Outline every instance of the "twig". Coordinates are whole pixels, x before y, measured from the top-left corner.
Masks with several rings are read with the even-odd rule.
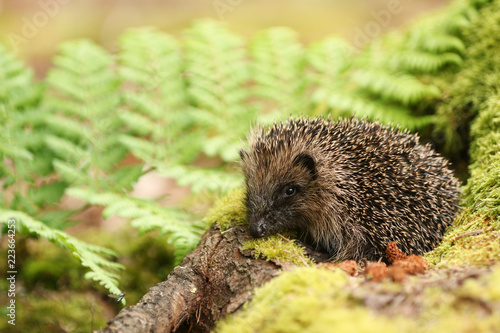
[[[286,241],[290,242],[293,241],[289,239],[279,233],[277,233],[277,235],[284,239]]]
[[[453,241],[454,242],[462,238],[466,237],[480,234],[484,232],[482,229],[478,229],[480,230],[476,230],[465,233],[460,235],[456,237]]]
[[[296,255],[302,262],[305,266],[309,267],[310,266],[305,260],[302,255],[298,254],[299,253],[294,253],[290,251],[286,250],[283,250],[283,252],[288,253],[292,255]]]

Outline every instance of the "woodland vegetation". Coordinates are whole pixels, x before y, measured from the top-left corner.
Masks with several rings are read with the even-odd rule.
[[[338,37],[327,37],[304,46],[291,28],[271,28],[248,39],[230,31],[220,21],[204,20],[196,22],[178,38],[151,28],[130,29],[121,36],[118,51],[112,54],[87,39],[63,43],[45,79],[41,83],[33,78],[33,71],[0,46],[0,228],[7,235],[8,219],[16,219],[16,254],[19,258],[31,248],[44,245],[44,239],[58,246],[52,256],[38,259],[51,269],[42,269],[34,264],[18,268],[27,292],[35,289],[41,272],[64,275],[63,270],[86,276],[79,286],[101,288],[116,296],[124,292],[120,275],[125,266],[117,261],[121,251],[143,251],[150,246],[156,247],[157,270],[180,264],[165,281],[153,288],[136,306],[124,309],[106,329],[113,332],[128,314],[147,313],[151,325],[142,329],[218,330],[223,331],[324,332],[326,327],[338,327],[338,331],[416,331],[492,331],[500,329],[500,221],[500,60],[500,0],[456,0],[441,12],[424,17],[406,28],[375,39],[359,51]],[[364,117],[419,132],[422,142],[429,142],[448,158],[463,182],[462,211],[438,248],[425,256],[430,267],[425,274],[398,282],[374,282],[371,278],[351,277],[340,270],[316,269],[312,260],[319,257],[291,240],[274,236],[260,241],[250,240],[244,231],[245,220],[237,151],[251,126],[258,124],[266,125],[291,116]],[[63,230],[75,223],[71,218],[95,206],[102,207],[102,216],[126,218],[141,235],[143,243],[131,250],[118,243],[115,250],[97,245],[90,236],[74,237]],[[152,172],[174,179],[200,198],[223,196],[204,219],[185,206],[167,207],[158,200],[138,199],[131,192],[139,177]],[[211,307],[221,301],[201,293],[184,308],[171,309],[176,321],[164,313],[156,317],[149,312],[167,307],[177,278],[195,284],[201,272],[181,273],[182,267],[206,269],[212,265],[211,273],[255,280],[235,286],[210,284],[210,288],[229,288],[222,308]],[[62,255],[71,253],[70,269],[50,265]],[[28,313],[37,300],[18,308],[18,320],[28,322]],[[209,156],[217,166],[200,166],[199,156]],[[64,198],[80,199],[78,207],[65,207]],[[166,260],[166,241],[175,256]],[[129,241],[114,235],[106,235],[117,243]],[[94,329],[103,328],[103,320],[92,323]],[[228,259],[236,266],[224,272]],[[39,303],[47,316],[51,307]],[[105,312],[98,305],[92,312]],[[143,282],[138,276],[131,285]],[[0,327],[8,329],[4,320]]]

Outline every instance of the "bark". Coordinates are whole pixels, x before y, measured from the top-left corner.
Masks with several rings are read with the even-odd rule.
[[[203,236],[198,247],[185,258],[180,266],[176,267],[169,275],[167,280],[150,289],[136,305],[125,308],[113,319],[109,322],[107,327],[99,331],[103,333],[118,332],[208,332],[217,320],[224,317],[229,313],[233,313],[251,298],[253,289],[260,286],[275,276],[280,268],[285,268],[286,263],[274,262],[253,258],[251,251],[240,251],[242,244],[251,238],[246,226],[235,226],[221,233],[219,225],[214,224]]]

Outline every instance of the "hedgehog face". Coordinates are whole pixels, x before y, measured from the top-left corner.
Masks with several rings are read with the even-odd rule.
[[[292,158],[285,156],[272,156],[273,161],[269,160],[269,154],[260,154],[254,150],[251,155],[242,151],[243,168],[246,179],[246,205],[251,235],[257,238],[276,233],[285,229],[301,230],[307,226],[307,217],[304,213],[308,211],[308,202],[314,190],[317,174],[315,161],[311,156],[303,153]],[[271,173],[273,177],[269,177]]]

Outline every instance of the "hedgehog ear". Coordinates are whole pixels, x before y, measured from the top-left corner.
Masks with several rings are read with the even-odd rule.
[[[314,180],[317,176],[316,163],[312,156],[309,155],[304,153],[300,153],[294,160],[292,164],[304,167],[310,172]]]

